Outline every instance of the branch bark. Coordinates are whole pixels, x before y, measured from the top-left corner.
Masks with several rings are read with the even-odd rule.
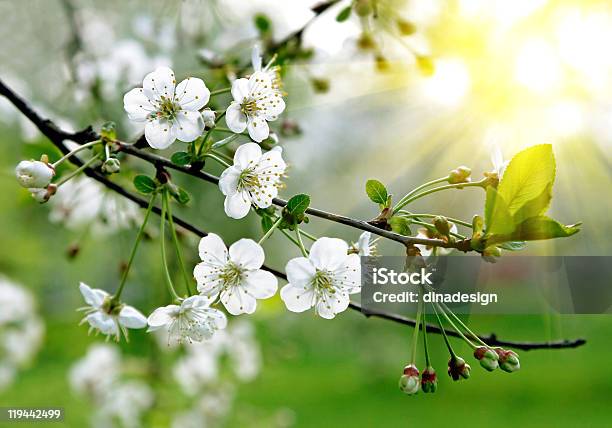
[[[0,95],[4,96],[24,115],[64,154],[70,151],[63,142],[72,141],[81,144],[95,140],[100,137],[89,127],[81,131],[71,133],[61,129],[53,122],[40,116],[27,102],[8,87],[0,79]],[[432,245],[448,246],[443,241],[422,239],[407,237],[377,228],[362,221],[312,208],[306,212],[314,216],[371,232],[406,245],[417,243]],[[138,149],[133,145],[119,142],[122,152],[135,156],[152,164],[157,168],[171,168],[211,183],[218,183],[218,177],[198,170],[175,165],[166,158]],[[531,342],[509,341],[498,339],[494,333],[487,336],[479,336],[491,346],[504,346],[522,350],[575,348],[585,344],[587,340],[581,339],[541,342]],[[128,191],[120,185],[110,180],[102,174],[91,168],[85,168],[84,173],[91,178],[99,182],[108,188],[134,202],[143,208],[147,208],[148,202]],[[375,317],[414,327],[417,323],[414,319],[379,311],[366,311],[357,303],[350,303],[349,308],[361,312],[367,317]],[[201,237],[206,236],[207,232],[174,215],[175,223]],[[285,273],[264,265],[262,268],[287,281]],[[438,326],[427,324],[428,332],[441,334],[442,330]],[[274,203],[278,206],[284,206],[287,201],[275,198]],[[445,330],[448,336],[461,337],[454,330]],[[78,159],[74,157],[70,160],[78,166],[83,165]],[[159,215],[161,211],[158,207],[154,207],[152,211]]]

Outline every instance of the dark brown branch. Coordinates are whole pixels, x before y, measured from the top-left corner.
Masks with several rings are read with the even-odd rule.
[[[0,79],[0,94],[4,96],[23,114],[30,119],[45,136],[65,155],[69,151],[64,142],[68,140],[83,144],[100,138],[91,128],[74,133],[70,133],[60,129],[51,121],[40,116],[30,107],[28,103],[11,90]],[[519,342],[499,340],[495,334],[480,337],[491,346],[505,346],[521,350],[544,349],[559,349],[580,347],[587,342],[583,339],[567,340],[551,342]],[[121,151],[138,157],[154,165],[158,168],[165,167],[172,168],[209,182],[217,183],[219,178],[208,173],[174,165],[168,159],[137,149],[131,145],[120,143]],[[136,203],[143,208],[147,208],[148,202],[133,194],[95,170],[87,167],[84,172],[88,176],[104,185],[108,188]],[[381,230],[364,222],[310,208],[309,214],[364,230],[369,230],[382,236]],[[354,310],[362,312],[366,317],[375,317],[414,327],[417,323],[414,319],[379,311],[364,310],[358,303],[350,303],[349,307]],[[184,228],[201,237],[207,235],[207,233],[177,216],[173,216],[175,222]],[[264,265],[262,268],[287,281],[284,273]],[[428,324],[428,332],[440,334],[442,330],[437,326]],[[455,331],[445,330],[448,335],[455,337],[460,337]],[[284,206],[286,201],[278,199],[274,203],[280,206]],[[78,165],[83,164],[74,156],[71,161]],[[152,209],[158,216],[161,212],[157,206]]]

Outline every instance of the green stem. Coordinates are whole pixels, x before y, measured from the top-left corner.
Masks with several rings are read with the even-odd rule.
[[[304,246],[301,235],[300,228],[296,226],[296,233],[298,244],[303,256],[306,257],[308,257],[308,253]]]
[[[437,320],[444,339],[446,345],[448,350],[449,350],[451,357],[451,358],[456,359],[457,357],[451,345],[447,336],[446,331],[438,314],[436,308],[435,304],[431,303],[432,307]]]
[[[421,317],[423,310],[423,297],[421,293],[419,293],[419,300],[417,308],[416,322],[413,333],[411,353],[411,364],[416,364],[416,358],[418,338],[420,327],[420,323]]]
[[[450,176],[446,176],[446,177],[439,178],[425,183],[419,186],[411,191],[405,195],[396,203],[396,208],[394,209],[394,213],[396,213],[399,209],[397,206],[399,205],[406,199],[427,187],[443,182],[448,181],[449,177]]]
[[[137,251],[137,249],[144,233],[144,230],[147,223],[155,201],[157,194],[154,192],[150,199],[149,203],[147,207],[143,221],[140,227],[130,254],[128,262],[126,267],[121,278],[120,284],[116,292],[113,297],[113,300],[118,301],[121,295],[125,285],[131,267]]]
[[[394,209],[394,214],[398,212],[401,208],[410,203],[427,195],[437,192],[450,189],[461,189],[469,187],[480,187],[484,189],[489,180],[486,178],[482,180],[477,182],[450,184],[430,189],[412,196],[403,198],[396,206]]]
[[[262,237],[258,242],[259,245],[262,245],[263,242],[269,238],[274,231],[280,224],[282,220],[282,217],[279,217],[275,222],[270,228]]]
[[[484,346],[488,348],[489,346],[477,335],[470,329],[468,327],[446,304],[442,303],[443,309],[445,309],[456,321],[462,328],[466,331],[478,342]]]
[[[196,152],[196,158],[200,158],[202,154],[202,151],[207,144],[212,134],[212,132],[214,128],[210,128],[206,133],[201,143]]]
[[[227,168],[229,168],[231,165],[219,157],[211,153],[206,153],[202,156],[210,158],[214,160]]]
[[[476,347],[457,327],[449,317],[444,310],[439,304],[433,304],[436,305],[447,321],[453,328],[469,346],[473,349],[477,348]]]
[[[232,162],[233,164],[233,158],[217,150],[211,150],[210,152],[215,155],[223,159],[228,162]]]
[[[191,277],[187,273],[185,269],[185,265],[181,249],[173,219],[171,208],[171,203],[169,199],[168,192],[164,191],[163,195],[167,209],[167,213],[171,234],[175,248],[178,262],[180,265],[182,273],[185,283],[187,292],[190,296],[195,294],[195,293],[191,286]]]
[[[427,321],[425,312],[423,312],[422,317],[423,328],[424,346],[425,357],[426,361],[426,365],[427,367],[431,366],[428,348],[427,327]]]
[[[163,270],[168,290],[170,294],[174,300],[180,300],[180,298],[176,292],[174,288],[168,267],[165,245],[165,235],[166,209],[166,203],[164,198],[162,201],[162,207],[160,227],[160,231],[161,249]]]
[[[280,229],[281,233],[282,233],[294,244],[298,247],[300,247],[300,245],[298,241],[293,237],[285,230],[284,229]]]
[[[302,234],[303,235],[307,238],[314,242],[315,241],[318,239],[317,237],[303,230],[300,230]]]
[[[99,159],[100,155],[101,154],[98,154],[90,159],[74,171],[69,174],[70,175],[65,176],[55,184],[57,185],[55,186],[59,187],[80,173],[87,168],[92,164]]]
[[[434,218],[439,216],[440,215],[432,214],[414,214],[404,210],[401,210],[397,212],[403,215],[403,217],[412,218]],[[470,228],[472,228],[472,224],[455,218],[447,217],[449,216],[444,216],[448,221]]]
[[[52,164],[52,167],[55,168],[64,161],[80,151],[101,143],[101,140],[97,140],[82,145],[76,148],[68,153]]]
[[[231,87],[227,87],[229,88],[225,88],[216,90],[210,92],[210,95],[211,97],[217,95],[227,93],[231,91]]]

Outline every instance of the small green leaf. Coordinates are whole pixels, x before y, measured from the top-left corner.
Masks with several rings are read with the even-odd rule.
[[[510,251],[518,251],[523,250],[526,246],[526,242],[524,241],[508,241],[510,242],[505,242],[498,246],[501,248]]]
[[[237,139],[240,135],[241,134],[234,134],[227,137],[212,144],[212,149],[217,149],[226,145],[232,142]]]
[[[343,22],[347,20],[350,17],[352,8],[351,6],[348,6],[346,7],[340,11],[336,17],[336,21],[339,22]]]
[[[192,162],[192,157],[189,153],[185,152],[175,152],[171,157],[171,161],[176,165],[183,166],[188,165]]]
[[[271,31],[271,27],[272,25],[270,20],[266,15],[262,14],[257,14],[254,18],[254,22],[256,27],[259,31],[259,32],[263,34]]]
[[[409,226],[410,222],[407,218],[397,216],[393,216],[389,221],[390,226],[392,231],[405,236],[411,236],[412,234],[411,230]]]
[[[513,216],[515,224],[518,224],[529,218],[539,216],[545,214],[549,207],[552,197],[552,183],[550,183],[542,192],[541,194],[523,205]]]
[[[269,231],[272,226],[273,226],[274,222],[270,216],[262,216],[261,221],[262,228],[264,233]]]
[[[189,202],[191,198],[188,192],[181,188],[178,188],[177,191],[172,193],[173,198],[178,202],[183,205],[188,203]]]
[[[530,147],[516,154],[510,162],[499,184],[497,191],[503,198],[511,215],[515,214],[524,206],[529,203],[533,206],[529,207],[529,212],[544,212],[548,207],[550,200],[547,196],[546,189],[552,189],[555,177],[555,160],[550,143]]]
[[[110,121],[105,123],[101,126],[100,135],[103,141],[110,142],[116,140],[116,126],[114,122]]]
[[[485,206],[485,218],[486,232],[489,234],[509,234],[514,230],[515,224],[513,219],[509,212],[507,204],[502,196],[493,187],[489,186],[486,191],[487,191]]]
[[[368,196],[372,201],[376,203],[384,206],[387,202],[389,196],[387,191],[385,187],[381,182],[377,180],[371,179],[366,182],[365,190]]]
[[[566,226],[547,216],[540,216],[530,218],[519,224],[511,235],[512,241],[521,241],[540,240],[571,236],[579,232],[579,224],[570,225]]]
[[[138,175],[134,178],[133,183],[137,190],[142,193],[145,194],[151,193],[157,189],[157,183],[151,178],[145,175]]]
[[[305,216],[305,212],[310,204],[310,196],[305,194],[299,194],[292,197],[288,200],[287,205],[283,208],[282,213],[283,220],[279,226],[281,228],[289,228],[290,230],[294,230],[296,225],[302,222],[308,222],[308,218]]]

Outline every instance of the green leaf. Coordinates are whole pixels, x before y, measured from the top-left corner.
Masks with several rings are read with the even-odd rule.
[[[306,194],[296,194],[288,200],[287,205],[283,208],[282,213],[283,220],[279,226],[281,229],[288,228],[293,231],[296,225],[304,222],[308,222],[305,212],[310,204],[310,196]]]
[[[234,134],[227,137],[212,144],[212,149],[216,149],[224,146],[228,144],[237,139],[240,135],[241,134]]]
[[[352,8],[351,6],[348,6],[346,7],[340,11],[336,17],[336,21],[339,22],[343,22],[347,20],[350,16]]]
[[[523,250],[526,246],[526,242],[524,241],[508,241],[510,242],[505,242],[498,246],[501,248],[510,251],[518,251]]]
[[[509,211],[512,216],[529,203],[528,211],[542,213],[547,209],[550,201],[545,190],[552,189],[555,177],[555,160],[550,143],[527,148],[514,156],[510,162],[497,189],[498,193],[502,196],[507,205]]]
[[[552,183],[550,183],[542,192],[541,194],[523,205],[513,216],[515,224],[518,224],[529,218],[536,217],[545,214],[549,207],[552,197]]]
[[[188,192],[181,188],[178,188],[177,191],[172,193],[173,198],[178,202],[183,205],[188,203],[189,202],[191,198]]]
[[[388,199],[388,193],[385,187],[381,182],[377,180],[371,179],[366,182],[365,190],[369,198],[374,202],[378,204],[385,205]]]
[[[145,175],[138,175],[134,178],[133,183],[137,190],[142,193],[145,194],[151,193],[157,189],[157,183],[151,178]]]
[[[267,33],[271,31],[271,27],[272,25],[270,20],[266,15],[262,14],[257,14],[254,18],[254,22],[256,27],[259,31],[259,32],[263,34]]]
[[[189,153],[185,152],[175,152],[171,157],[171,161],[176,165],[183,166],[188,165],[192,162],[192,157]]]
[[[509,211],[507,203],[501,195],[492,186],[488,186],[485,205],[485,218],[486,232],[489,234],[508,234],[513,232],[515,227],[514,219],[512,217]]]
[[[264,233],[269,231],[271,227],[272,227],[274,223],[273,219],[269,216],[262,216],[261,221],[262,228]]]
[[[392,231],[405,236],[411,236],[412,234],[411,230],[409,226],[410,222],[407,218],[397,216],[393,216],[389,221],[390,226]]]
[[[520,240],[524,241],[549,239],[563,237],[568,237],[579,232],[579,224],[570,225],[566,226],[547,216],[539,216],[527,219],[518,225],[511,236],[511,241],[516,241]]]

